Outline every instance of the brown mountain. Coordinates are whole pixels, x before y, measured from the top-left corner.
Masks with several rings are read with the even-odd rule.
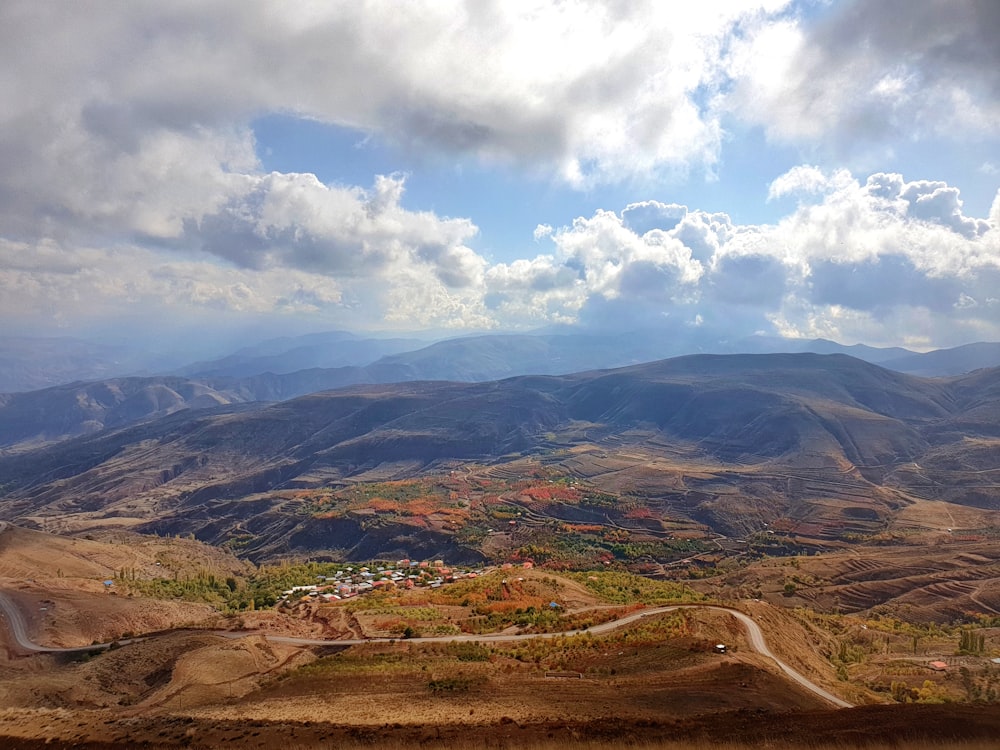
[[[87,383],[75,383],[22,393],[0,394],[0,448],[19,445],[47,443],[87,434],[144,420],[157,418],[185,409],[202,409],[252,400],[246,392],[177,377],[137,378],[113,379]]]
[[[466,462],[501,463],[532,455],[580,473],[579,453],[597,449],[622,461],[629,483],[651,497],[667,498],[678,511],[729,533],[740,533],[739,503],[760,504],[768,518],[789,510],[802,493],[795,482],[806,466],[811,482],[827,482],[826,495],[854,497],[848,517],[880,523],[913,492],[981,507],[996,507],[999,495],[981,475],[961,474],[970,465],[992,470],[989,460],[1000,445],[1000,369],[934,381],[903,375],[841,355],[772,355],[690,356],[620,369],[563,376],[520,377],[489,383],[426,382],[345,388],[269,405],[222,406],[197,412],[187,411],[0,459],[3,518],[22,520],[50,514],[89,523],[116,517],[141,520],[147,529],[171,533],[194,531],[202,540],[221,541],[237,527],[249,528],[260,541],[259,554],[309,548],[363,549],[369,554],[392,548],[393,528],[374,532],[356,523],[318,531],[317,521],[291,513],[274,490],[334,485],[390,465],[399,477]],[[421,544],[436,550],[454,542],[428,531]],[[696,489],[710,472],[714,485],[730,487],[722,496]],[[648,464],[669,459],[673,468],[649,479]],[[670,501],[667,480],[687,487]],[[820,513],[816,524],[836,523]],[[727,495],[735,487],[744,500]]]

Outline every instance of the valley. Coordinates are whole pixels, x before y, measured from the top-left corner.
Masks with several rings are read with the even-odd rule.
[[[423,382],[354,386],[281,401],[201,404],[43,444],[21,444],[0,457],[0,602],[7,621],[0,670],[0,733],[24,743],[51,741],[209,747],[225,741],[272,748],[282,737],[348,743],[430,741],[460,747],[459,725],[518,747],[574,736],[604,743],[632,736],[665,748],[673,740],[743,742],[759,736],[748,716],[792,748],[806,736],[783,716],[809,716],[835,743],[875,715],[897,738],[978,742],[1000,722],[1000,486],[1000,369],[938,379],[909,376],[841,355],[688,356],[618,369],[477,383]],[[961,729],[934,712],[942,706],[962,717]],[[928,717],[903,729],[899,716]]]

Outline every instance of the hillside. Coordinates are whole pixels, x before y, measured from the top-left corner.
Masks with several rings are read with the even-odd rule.
[[[224,551],[187,539],[165,539],[124,532],[99,532],[81,537],[67,537],[4,524],[0,529],[0,591],[25,612],[27,630],[36,642],[48,645],[72,647],[113,640],[125,633],[150,632],[215,617],[215,611],[207,605],[189,602],[140,599],[118,594],[120,575],[142,578],[163,577],[183,578],[209,574],[221,577],[246,575],[252,567]],[[109,586],[103,584],[105,580],[116,582]]]
[[[0,450],[18,450],[148,419],[188,408],[200,409],[230,403],[282,401],[321,391],[350,386],[433,380],[484,382],[525,375],[556,375],[649,362],[701,347],[649,332],[606,335],[572,333],[519,335],[498,334],[451,339],[413,350],[420,342],[412,339],[363,339],[342,331],[266,341],[219,359],[190,365],[170,376],[117,378],[84,383],[78,382],[25,393],[0,394]],[[976,344],[918,355],[903,349],[881,349],[862,345],[846,346],[823,339],[803,340],[756,336],[729,342],[714,342],[705,349],[724,354],[802,353],[845,354],[898,371],[930,376],[952,375],[1000,363],[1000,351],[995,344]],[[83,377],[91,370],[81,364],[75,378]]]
[[[219,359],[195,363],[180,369],[177,374],[187,377],[221,377],[244,378],[265,373],[284,374],[305,370],[366,366],[385,356],[421,348],[427,342],[411,338],[388,338],[382,339],[364,338],[342,331],[329,332],[268,340],[254,346],[246,347]]]
[[[251,400],[245,393],[177,377],[123,378],[87,383],[76,383],[23,393],[0,394],[0,448],[53,442],[145,420],[158,418],[186,409],[204,409]]]
[[[1000,480],[990,459],[999,444],[1000,369],[942,381],[913,378],[844,356],[798,355],[693,356],[625,368],[556,377],[522,377],[488,383],[423,382],[350,388],[320,393],[271,405],[228,406],[202,412],[187,411],[0,459],[4,490],[3,518],[26,520],[57,515],[75,529],[126,523],[163,533],[193,533],[216,544],[249,534],[256,557],[299,551],[351,549],[366,556],[418,548],[429,554],[480,555],[480,547],[456,528],[431,524],[421,528],[384,517],[347,516],[330,522],[303,513],[310,493],[360,482],[443,474],[470,463],[496,467],[498,478],[526,476],[543,467],[545,476],[576,478],[622,499],[621,514],[640,502],[654,518],[666,515],[728,535],[748,534],[792,513],[805,535],[820,539],[877,534],[902,509],[924,496],[984,508],[996,507]]]

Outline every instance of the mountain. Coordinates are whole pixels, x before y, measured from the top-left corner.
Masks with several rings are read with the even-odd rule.
[[[364,359],[369,354],[410,344],[413,340],[358,339],[341,331],[293,338],[273,339],[220,360],[190,366],[184,370],[201,375],[121,379],[64,386],[18,395],[0,395],[0,448],[54,441],[183,409],[214,404],[285,400],[320,391],[355,385],[432,380],[483,382],[530,374],[555,375],[648,362],[669,354],[679,345],[668,337],[643,332],[610,336],[571,334],[527,335],[491,335],[449,339],[419,349],[384,356],[366,366],[314,367],[284,372],[306,361]],[[788,349],[826,353],[852,352],[867,360],[886,360],[885,365],[901,371],[914,367],[921,374],[964,372],[969,364],[987,362],[1000,345],[981,344],[922,355],[899,356],[903,349],[878,349],[859,345],[847,347],[825,340],[793,340],[758,336],[716,346],[742,353],[757,353]],[[236,378],[222,374],[229,372],[255,373]]]
[[[888,359],[883,363],[885,367],[912,374],[927,376],[937,376],[958,375],[980,369],[1000,366],[1000,343],[979,342],[948,349],[937,350],[920,354],[912,354]]]
[[[736,341],[731,344],[721,343],[712,349],[713,353],[737,354],[742,353],[794,353],[845,354],[875,364],[881,364],[891,360],[913,354],[910,350],[898,347],[884,348],[873,347],[861,344],[845,345],[826,339],[796,339],[768,336],[751,336]]]
[[[845,346],[823,339],[808,340],[758,336],[732,341],[703,342],[699,344],[654,331],[637,331],[603,335],[571,334],[521,335],[495,334],[444,340],[421,349],[383,357],[376,364],[393,368],[410,380],[436,379],[475,382],[529,374],[565,374],[588,370],[618,367],[695,353],[730,354],[787,353],[847,354],[875,363],[913,353],[901,348],[881,349],[861,345]]]
[[[241,392],[182,378],[160,377],[156,378],[120,378],[88,383],[75,383],[22,393],[0,394],[0,448],[48,443],[163,416],[185,409],[205,409],[227,404],[260,400],[253,396],[248,396],[245,389]]]
[[[191,364],[175,373],[187,377],[226,377],[241,378],[266,373],[285,374],[303,370],[365,366],[384,356],[415,349],[425,345],[426,341],[410,338],[362,338],[346,332],[335,331],[268,340],[216,360]]]
[[[1000,368],[958,378],[930,380],[904,375],[842,355],[696,355],[618,369],[561,376],[525,376],[484,383],[424,382],[361,386],[314,394],[275,404],[230,404],[200,411],[185,411],[0,459],[3,519],[58,515],[67,523],[123,522],[160,533],[196,533],[202,540],[220,543],[240,529],[254,538],[253,554],[266,557],[294,549],[327,549],[365,538],[365,553],[401,549],[399,527],[349,518],[334,522],[304,514],[285,492],[340,485],[367,476],[414,476],[472,462],[502,465],[527,460],[660,499],[670,512],[731,533],[792,512],[822,535],[859,527],[877,528],[917,496],[995,508],[1000,497],[982,472],[996,471],[994,456],[1000,444]],[[447,532],[420,530],[428,550],[458,544]]]
[[[415,338],[366,338],[340,331],[270,339],[225,356],[176,368],[161,355],[69,339],[0,338],[0,393],[23,392],[67,383],[160,372],[205,382],[228,378],[244,381],[258,376],[292,375],[287,381],[270,380],[266,388],[280,395],[254,396],[257,385],[250,384],[248,398],[288,398],[315,390],[354,384],[434,379],[476,382],[530,374],[559,374],[623,366],[694,353],[734,354],[795,353],[846,354],[904,372],[929,376],[958,374],[982,367],[1000,365],[1000,344],[976,344],[920,355],[901,348],[879,348],[862,345],[845,346],[832,341],[753,336],[735,340],[712,340],[654,330],[598,334],[561,330],[557,333],[481,335],[448,339],[427,345]]]

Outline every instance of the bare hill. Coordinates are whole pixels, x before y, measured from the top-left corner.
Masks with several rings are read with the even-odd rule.
[[[0,447],[52,442],[144,420],[165,416],[184,409],[204,409],[251,400],[244,393],[178,377],[123,378],[87,383],[75,383],[29,392],[0,395]]]
[[[804,498],[817,529],[835,529],[840,505],[849,499],[845,527],[871,534],[912,495],[989,507],[1000,497],[989,457],[997,447],[1000,369],[942,381],[904,376],[842,355],[693,356],[625,368],[559,377],[521,377],[490,383],[419,382],[328,391],[268,406],[230,406],[198,413],[186,411],[0,460],[6,519],[60,515],[81,527],[118,520],[167,533],[196,531],[203,540],[222,541],[246,525],[273,555],[292,539],[308,548],[350,548],[367,538],[359,554],[399,548],[399,528],[353,519],[331,528],[297,515],[296,506],[267,492],[342,484],[394,465],[393,476],[405,476],[470,461],[493,463],[531,455],[595,478],[605,472],[580,467],[581,449],[620,455],[619,486],[648,487],[644,492],[726,533],[746,527],[744,507],[758,506],[769,519]],[[453,537],[427,528],[406,543],[432,551],[455,545]],[[679,482],[690,489],[672,501],[664,492]],[[657,461],[666,462],[658,474],[648,474]],[[695,479],[709,469],[718,479]],[[723,484],[737,495],[718,494]],[[839,505],[824,505],[824,493]],[[690,493],[701,482],[709,489]]]

